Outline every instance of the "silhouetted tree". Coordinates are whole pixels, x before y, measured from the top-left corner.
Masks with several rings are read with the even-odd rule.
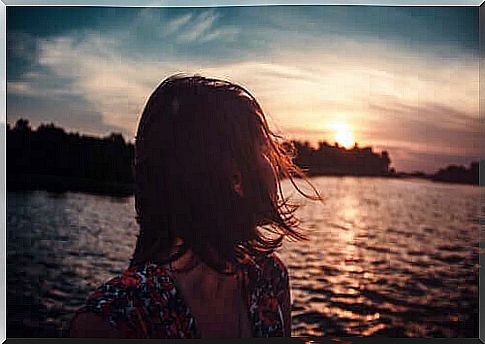
[[[28,120],[24,119],[18,119],[16,123],[14,129],[14,131],[19,132],[30,132],[31,130],[31,128]]]

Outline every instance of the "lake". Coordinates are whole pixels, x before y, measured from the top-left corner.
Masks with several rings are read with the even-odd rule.
[[[337,177],[313,177],[312,182],[325,198],[324,204],[305,200],[296,194],[292,198],[304,205],[297,211],[310,240],[303,242],[285,242],[279,253],[289,269],[292,292],[293,336],[320,336],[454,337],[478,337],[478,290],[480,211],[480,196],[485,190],[479,186],[437,183],[416,179]],[[65,337],[72,313],[97,286],[126,269],[134,247],[138,228],[135,220],[134,197],[121,198],[77,193],[54,194],[43,191],[7,192],[7,337]],[[291,184],[285,180],[282,187],[291,195]]]

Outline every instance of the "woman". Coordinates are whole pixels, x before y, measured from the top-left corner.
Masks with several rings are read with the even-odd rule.
[[[321,199],[316,190],[314,196],[303,193],[293,181],[293,177],[306,177],[292,162],[291,147],[270,131],[262,110],[254,97],[243,88],[230,82],[196,76],[175,75],[163,81],[150,97],[142,114],[136,138],[134,171],[136,184],[135,205],[140,231],[130,266],[124,273],[101,286],[91,295],[72,321],[70,333],[73,337],[141,338],[228,338],[262,336],[291,336],[290,289],[287,269],[274,252],[281,244],[284,237],[295,240],[306,239],[298,230],[298,222],[293,214],[297,207],[283,198],[280,179],[288,177],[299,192],[310,199]]]

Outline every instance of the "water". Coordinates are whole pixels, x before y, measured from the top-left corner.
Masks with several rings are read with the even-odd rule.
[[[292,290],[293,335],[425,337],[478,337],[478,267],[481,187],[436,183],[423,180],[341,177],[318,177],[311,180],[327,199],[324,205],[307,201],[298,213],[308,231],[309,242],[286,242],[279,253],[289,268]],[[26,193],[7,193],[7,337],[54,337],[65,336],[72,313],[95,287],[122,271],[127,265],[134,247],[137,232],[133,198],[116,198],[76,193],[59,195],[37,191]],[[284,181],[283,190],[291,190],[290,184]],[[295,200],[305,202],[296,195]]]

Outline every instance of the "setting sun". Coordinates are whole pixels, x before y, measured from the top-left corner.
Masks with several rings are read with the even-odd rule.
[[[335,142],[336,142],[340,145],[346,148],[352,148],[355,142],[351,131],[348,125],[341,123],[337,123],[339,124],[334,124],[331,126],[334,131],[334,136]]]

